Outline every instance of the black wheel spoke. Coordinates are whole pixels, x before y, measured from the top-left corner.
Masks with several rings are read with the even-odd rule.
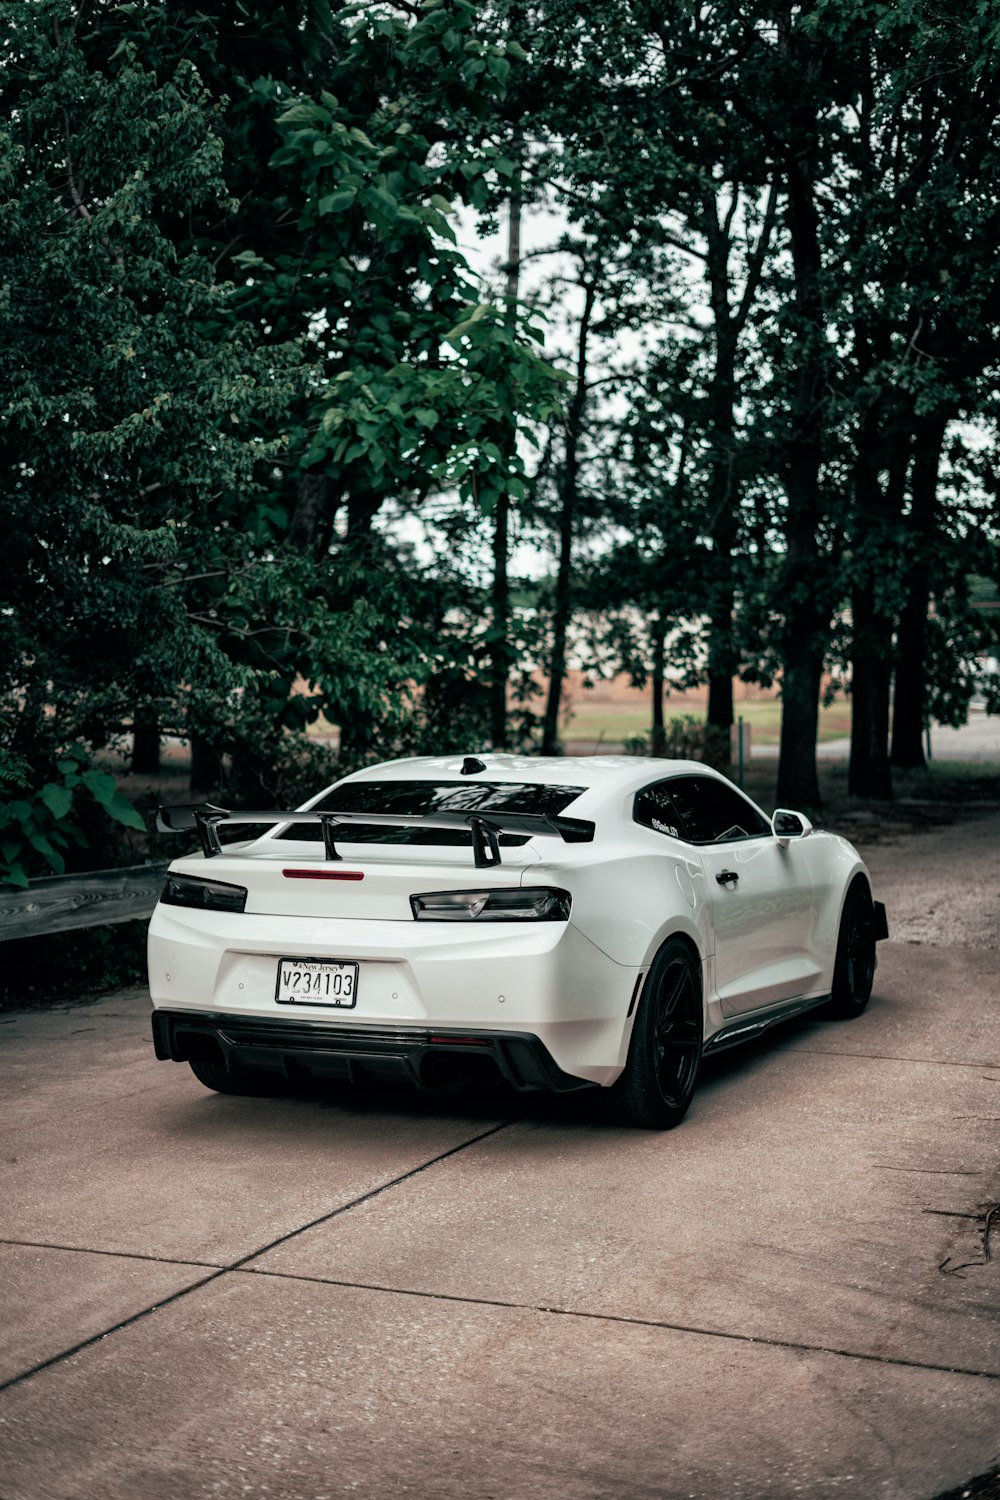
[[[700,1050],[701,1022],[701,996],[689,959],[678,958],[665,972],[661,981],[652,1030],[652,1062],[658,1088],[665,1102],[674,1107],[682,1107],[693,1087]]]
[[[664,1097],[672,1101],[679,1101],[684,1092],[682,1080],[682,1062],[671,1048],[662,1049],[657,1059],[657,1072],[659,1085]]]
[[[668,973],[664,981],[664,993],[665,997],[661,1005],[660,1012],[661,1017],[671,1017],[677,1009],[682,999],[685,989],[688,985],[689,977],[686,967],[682,962],[674,966],[677,971],[671,980]]]
[[[677,1021],[671,1032],[671,1037],[675,1045],[687,1048],[697,1046],[701,1029],[696,1019],[692,1016],[687,1015]]]

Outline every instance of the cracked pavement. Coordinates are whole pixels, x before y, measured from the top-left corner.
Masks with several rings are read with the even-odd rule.
[[[0,1500],[178,1500],[238,1496],[299,1500],[350,1495],[532,1500],[536,1497],[784,1500],[797,1495],[929,1500],[1000,1460],[1000,1225],[989,1261],[983,1254],[984,1215],[1000,1198],[1000,812],[884,842],[864,850],[891,921],[869,1010],[853,1023],[802,1020],[708,1063],[691,1114],[678,1131],[659,1136],[607,1126],[582,1099],[330,1091],[284,1100],[231,1100],[205,1092],[185,1067],[153,1061],[144,992],[124,991],[89,1005],[0,1016]]]

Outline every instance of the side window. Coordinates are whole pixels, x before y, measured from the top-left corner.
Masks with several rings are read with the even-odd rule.
[[[636,795],[633,812],[635,821],[660,833],[676,838],[687,838],[678,811],[669,792],[673,782],[663,781],[643,789]]]
[[[771,833],[770,824],[736,788],[710,777],[694,775],[675,778],[666,785],[691,843],[706,843],[759,837]]]

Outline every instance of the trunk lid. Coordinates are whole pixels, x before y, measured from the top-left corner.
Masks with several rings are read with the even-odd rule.
[[[539,862],[540,856],[529,844],[503,850],[503,864],[487,869],[476,869],[471,848],[436,847],[433,851],[420,847],[342,844],[340,861],[327,861],[314,842],[265,839],[236,854],[231,846],[209,861],[197,854],[171,863],[173,872],[231,883],[247,888],[246,914],[389,921],[412,920],[411,895],[437,891],[518,888],[526,867]]]

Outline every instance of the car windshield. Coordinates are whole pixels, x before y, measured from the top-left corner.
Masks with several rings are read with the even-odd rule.
[[[546,784],[489,782],[476,780],[457,782],[397,780],[347,782],[328,793],[311,810],[425,816],[438,812],[469,812],[489,810],[534,814],[559,814],[584,791],[584,787]],[[338,834],[338,842],[400,844],[461,847],[471,845],[472,833],[461,829],[353,824]],[[322,831],[318,824],[292,824],[278,836],[283,839],[322,841]],[[502,834],[500,842],[509,847],[522,845],[528,840],[524,835]]]

